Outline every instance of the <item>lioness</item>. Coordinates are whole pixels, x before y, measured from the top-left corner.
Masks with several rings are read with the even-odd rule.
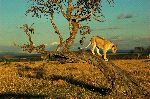
[[[97,54],[101,56],[103,56],[99,53],[99,49],[101,48],[103,52],[104,56],[105,57],[103,57],[105,61],[108,61],[107,57],[106,59],[106,54],[109,49],[110,49],[113,51],[111,52],[115,54],[117,50],[117,46],[110,41],[107,40],[103,38],[98,36],[93,36],[95,37],[92,37],[88,46],[86,47],[85,48],[89,47],[91,44],[92,46],[91,51],[94,55],[95,54],[94,51],[96,47]]]

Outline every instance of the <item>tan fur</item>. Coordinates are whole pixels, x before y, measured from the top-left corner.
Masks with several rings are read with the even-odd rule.
[[[94,51],[96,49],[98,55],[103,56],[99,53],[99,49],[101,48],[103,52],[104,56],[104,60],[107,61],[109,60],[106,58],[106,54],[109,49],[111,49],[113,53],[116,53],[117,47],[117,46],[110,41],[107,40],[103,38],[98,36],[95,36],[91,38],[91,42],[90,43],[86,48],[91,44],[92,46],[91,50],[93,54],[95,54]]]

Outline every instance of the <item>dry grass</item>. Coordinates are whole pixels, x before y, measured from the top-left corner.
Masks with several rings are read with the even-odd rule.
[[[108,90],[107,80],[104,76],[102,72],[96,67],[90,64],[86,63],[72,63],[60,64],[56,61],[52,61],[44,65],[42,62],[28,63],[30,62],[13,62],[9,64],[4,64],[2,61],[0,64],[0,97],[8,96],[17,97],[43,97],[48,98],[46,97],[57,98],[63,98],[72,99],[76,98],[91,99],[108,98],[112,97],[109,95],[102,94],[104,90]],[[121,68],[127,71],[127,72],[138,80],[140,80],[144,85],[144,86],[147,90],[150,89],[150,81],[149,83],[150,75],[150,60],[114,60],[113,62]]]
[[[3,65],[5,63],[0,63],[0,94],[5,95],[10,95],[15,94],[21,96],[19,97],[34,96],[38,97],[36,96],[42,97],[40,96],[59,97],[65,97],[63,98],[70,97],[93,97],[91,98],[102,97],[96,93],[89,91],[83,87],[80,86],[83,85],[91,85],[95,86],[94,88],[102,87],[100,86],[103,82],[99,82],[99,79],[103,79],[103,75],[97,68],[92,66],[88,64],[81,64],[77,63],[71,64],[72,63],[63,64],[59,64],[56,62],[51,62],[43,66],[43,62],[36,62],[35,64],[31,64],[27,62],[14,62],[9,64]]]
[[[150,93],[149,88],[150,90],[150,60],[146,59],[147,60],[141,59],[143,60],[116,60],[112,61],[117,65],[119,65],[120,69],[121,67],[122,69],[127,71],[129,75],[130,75],[136,79],[138,81],[144,85],[145,89],[147,89]]]

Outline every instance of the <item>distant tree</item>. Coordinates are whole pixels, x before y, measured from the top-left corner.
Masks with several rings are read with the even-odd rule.
[[[135,47],[134,50],[135,53],[143,53],[144,52],[144,48],[142,47]]]
[[[54,29],[56,34],[58,34],[60,42],[60,44],[58,44],[57,49],[58,51],[61,47],[63,51],[68,51],[70,47],[73,43],[76,36],[79,30],[80,30],[80,35],[82,35],[82,41],[83,39],[85,34],[91,33],[90,32],[90,27],[88,26],[83,26],[79,23],[85,21],[90,21],[91,19],[92,18],[102,23],[104,16],[102,12],[102,1],[107,1],[109,5],[114,4],[114,0],[29,0],[32,4],[28,9],[26,12],[27,13],[32,13],[33,17],[35,17],[34,16],[39,18],[43,15],[46,16],[50,16],[50,21]],[[66,18],[69,24],[69,31],[70,35],[65,41],[64,38],[62,36],[62,32],[60,32],[60,31],[56,25],[54,21],[54,15],[55,13],[62,14],[64,18]],[[82,43],[81,39],[80,42]]]
[[[147,52],[150,52],[150,47],[149,45],[146,49]]]
[[[137,54],[138,59],[144,51],[144,48],[142,47],[135,47],[134,50],[135,54],[136,52]]]

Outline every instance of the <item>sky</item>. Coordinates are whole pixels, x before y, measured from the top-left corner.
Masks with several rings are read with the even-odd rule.
[[[98,22],[94,20],[93,20],[88,24],[91,28],[91,32],[88,36],[87,34],[84,44],[85,47],[89,42],[90,38],[93,36],[101,36],[117,44],[119,49],[124,50],[134,49],[134,47],[138,46],[145,47],[150,46],[150,0],[115,0],[115,2],[114,7],[110,6],[106,1],[107,0],[102,0],[104,1],[102,5],[103,5],[102,9],[105,16],[105,22]],[[25,43],[27,43],[27,37],[23,31],[19,27],[23,25],[23,24],[27,24],[31,25],[32,23],[36,23],[32,26],[35,28],[35,33],[36,34],[32,35],[35,45],[38,45],[43,43],[48,45],[50,47],[54,47],[59,41],[58,36],[55,34],[53,29],[49,20],[44,17],[40,18],[41,19],[37,18],[31,17],[31,15],[25,16],[25,12],[28,8],[30,4],[26,2],[29,0],[0,0],[0,52],[3,51],[16,51],[15,47],[14,49],[12,44],[16,43],[21,45]],[[55,17],[55,21],[60,30],[63,34],[62,34],[65,39],[69,36],[68,28],[68,24],[65,18],[60,14],[60,15],[56,14]],[[76,49],[78,45],[79,47],[79,41],[81,37],[79,34],[76,38],[74,44],[75,45],[71,48]]]

